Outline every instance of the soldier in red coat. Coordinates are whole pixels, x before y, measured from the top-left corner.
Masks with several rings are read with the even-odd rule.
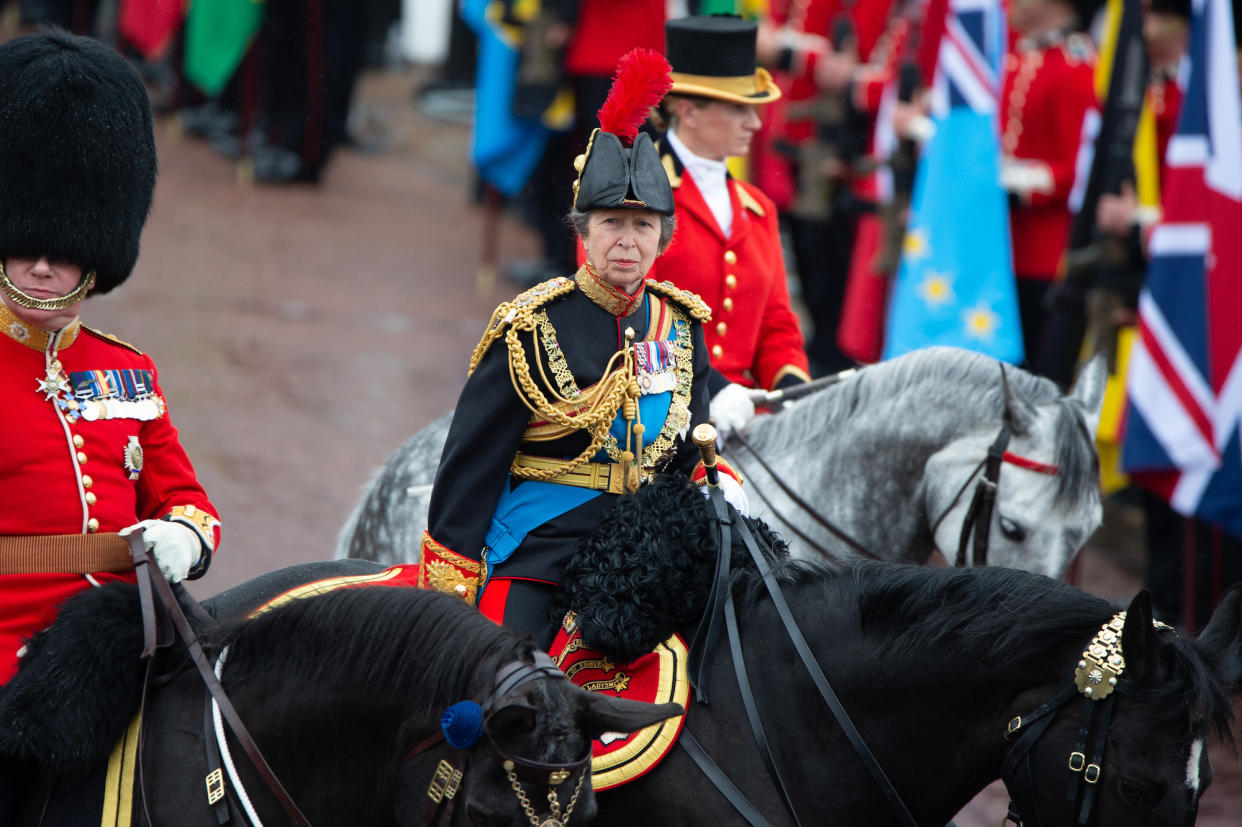
[[[1026,353],[1040,353],[1038,339],[1043,327],[1046,292],[1058,277],[1069,236],[1071,213],[1068,205],[1083,139],[1084,120],[1097,105],[1094,87],[1095,52],[1090,39],[1077,28],[1088,25],[1095,4],[1086,1],[1077,5],[1066,0],[1014,0],[1010,7],[1010,24],[1017,39],[1005,62],[1005,76],[1000,113],[1002,132],[1002,183],[1012,197],[1011,223],[1014,264]]]
[[[55,32],[17,38],[0,46],[0,189],[7,203],[0,216],[0,424],[5,439],[0,472],[0,684],[15,673],[24,640],[52,622],[62,601],[91,587],[117,580],[134,581],[125,532],[139,526],[160,570],[172,582],[204,573],[220,537],[218,516],[197,480],[170,419],[153,360],[136,348],[82,324],[78,313],[87,296],[111,291],[128,277],[137,258],[140,234],[150,208],[157,168],[151,114],[143,82],[121,57],[100,42]],[[5,803],[0,789],[0,822]]]
[[[673,69],[673,88],[662,107],[668,128],[660,143],[664,165],[675,195],[679,231],[656,267],[657,276],[699,295],[713,309],[712,318],[704,327],[712,366],[722,375],[711,384],[712,414],[723,431],[742,426],[754,412],[744,388],[776,389],[810,380],[803,337],[790,301],[775,204],[756,187],[732,178],[725,165],[727,157],[747,155],[752,137],[760,125],[758,106],[779,98],[780,92],[765,69],[755,67],[756,24],[738,18],[715,16],[686,18],[666,23],[667,54]]]

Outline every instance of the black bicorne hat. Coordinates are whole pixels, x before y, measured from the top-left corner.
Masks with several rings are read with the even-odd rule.
[[[0,213],[0,256],[41,256],[70,261],[96,273],[95,293],[105,293],[122,283],[131,273],[138,255],[140,236],[151,206],[157,168],[152,116],[148,96],[140,77],[119,54],[99,41],[56,31],[19,37],[0,45],[0,196],[5,204]]]
[[[774,101],[781,97],[781,91],[765,68],[756,66],[757,23],[732,15],[704,15],[687,17],[668,21],[665,26],[668,59],[673,69],[673,92],[741,103],[759,104]]]
[[[593,131],[585,153],[574,160],[579,176],[574,185],[573,208],[578,211],[618,208],[646,209],[670,215],[675,211],[672,189],[658,153],[648,135],[637,130],[648,117],[651,109],[658,104],[671,85],[668,62],[656,51],[636,48],[620,60],[611,91],[599,112],[600,127]]]

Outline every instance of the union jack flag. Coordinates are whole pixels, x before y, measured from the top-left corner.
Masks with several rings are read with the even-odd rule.
[[[1147,281],[1139,300],[1138,338],[1131,357],[1128,385],[1129,402],[1123,448],[1123,467],[1141,483],[1165,497],[1176,511],[1214,523],[1242,537],[1242,448],[1238,431],[1242,413],[1242,246],[1242,122],[1231,8],[1227,0],[1194,0],[1186,91],[1178,131],[1168,145],[1164,218],[1151,234]]]

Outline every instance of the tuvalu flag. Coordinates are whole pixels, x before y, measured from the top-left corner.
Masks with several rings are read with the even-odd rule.
[[[1020,363],[1024,356],[1009,235],[1008,201],[999,179],[1000,149],[996,117],[1007,38],[1000,0],[952,0],[939,46],[937,70],[932,86],[932,119],[936,130],[923,147],[916,174],[904,248],[890,304],[885,341],[885,359],[931,345],[950,345],[985,353],[1006,362]]]
[[[1150,235],[1148,279],[1139,299],[1138,336],[1131,355],[1128,382],[1129,403],[1123,445],[1123,466],[1134,480],[1164,497],[1177,512],[1216,524],[1242,538],[1242,442],[1238,425],[1242,419],[1242,326],[1237,317],[1242,304],[1242,119],[1231,8],[1227,0],[1194,0],[1189,51],[1189,74],[1177,133],[1170,139],[1166,155],[1164,217]]]
[[[478,59],[476,79],[476,106],[471,155],[481,178],[507,196],[513,196],[524,186],[540,160],[549,135],[549,128],[541,118],[518,118],[513,112],[524,28],[505,21],[505,3],[501,0],[463,0],[460,12],[463,19],[478,37]],[[537,10],[536,6],[525,10],[531,15]]]

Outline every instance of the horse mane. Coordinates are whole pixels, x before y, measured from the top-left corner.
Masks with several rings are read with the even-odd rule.
[[[532,646],[448,594],[414,588],[376,586],[340,589],[317,597],[298,600],[225,630],[217,643],[230,645],[225,674],[227,681],[278,689],[294,674],[301,685],[346,681],[357,698],[368,702],[397,695],[426,715],[438,717],[446,707],[490,688],[491,677],[503,663],[532,657]]]
[[[1059,581],[1019,570],[997,567],[961,569],[891,564],[858,560],[842,575],[813,562],[790,560],[777,565],[782,579],[791,585],[812,584],[810,602],[855,600],[862,633],[895,659],[925,656],[928,652],[969,651],[978,653],[981,662],[1004,669],[1014,669],[1046,656],[1070,642],[1084,646],[1118,606]],[[1185,637],[1166,635],[1161,660],[1166,674],[1160,683],[1136,686],[1132,681],[1128,688],[1148,700],[1153,724],[1205,720],[1227,741],[1232,740],[1232,707],[1227,682],[1218,664],[1207,661]],[[755,572],[739,572],[751,604],[763,589]]]
[[[789,416],[771,417],[766,429],[774,450],[806,446],[808,431],[806,423],[814,422],[813,431],[822,434],[834,433],[874,411],[891,409],[895,399],[906,397],[917,401],[921,411],[930,409],[937,399],[951,398],[949,409],[958,417],[972,412],[977,423],[1000,426],[1006,405],[999,361],[986,355],[950,347],[928,347],[865,368],[848,381],[821,390],[803,399]],[[1014,397],[1032,406],[1056,405],[1054,463],[1062,470],[1057,479],[1056,504],[1067,505],[1079,502],[1097,482],[1094,440],[1085,432],[1082,414],[1076,402],[1065,395],[1057,383],[1011,366],[1004,366],[1005,376]],[[910,394],[911,388],[921,389],[919,394]]]

